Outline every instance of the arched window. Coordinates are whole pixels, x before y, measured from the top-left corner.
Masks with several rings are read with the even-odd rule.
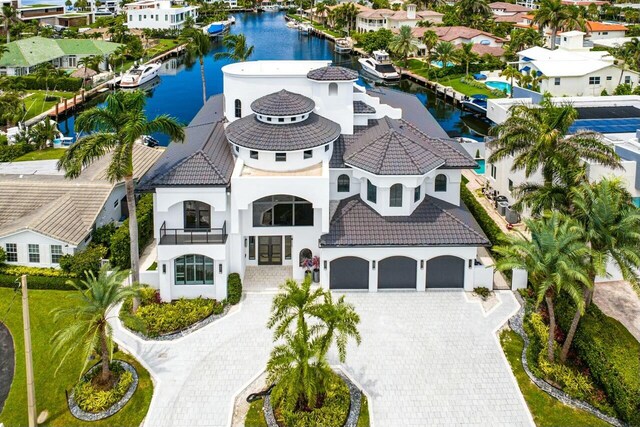
[[[438,174],[435,178],[435,186],[434,191],[437,192],[446,192],[447,190],[447,179],[446,175],[442,174]]]
[[[402,207],[403,189],[403,188],[402,184],[395,184],[391,186],[390,191],[390,207]]]
[[[242,105],[240,100],[236,98],[235,103],[235,117],[237,118],[241,118],[242,116]]]
[[[252,206],[253,212],[253,227],[284,226],[314,226],[314,214],[313,205],[309,202],[301,198],[288,195],[275,195],[262,198],[253,202]]]
[[[338,94],[338,87],[337,83],[333,82],[329,84],[328,88],[328,92],[329,96],[337,96]]]
[[[307,248],[305,248],[300,251],[299,256],[299,266],[304,267],[307,261],[307,260],[311,260],[313,256],[311,250]]]
[[[174,262],[175,270],[175,285],[210,285],[214,284],[214,262],[211,258],[201,255],[190,254],[176,258]]]
[[[338,177],[337,184],[337,191],[340,192],[349,192],[350,190],[350,179],[348,175],[344,174],[343,174]]]
[[[210,229],[211,225],[211,207],[205,203],[197,201],[184,201],[184,229]]]

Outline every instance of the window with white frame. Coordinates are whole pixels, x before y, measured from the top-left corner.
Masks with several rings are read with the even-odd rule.
[[[15,243],[6,243],[5,247],[6,257],[6,261],[9,262],[18,262],[17,244]]]
[[[589,78],[589,85],[599,85],[600,83],[600,77],[598,76],[592,76],[590,77]]]
[[[389,206],[392,207],[402,207],[403,189],[403,188],[402,184],[395,184],[390,187],[390,193]]]
[[[435,178],[434,191],[437,192],[446,192],[447,190],[447,179],[446,175],[442,174],[438,174]]]
[[[60,245],[52,245],[50,246],[51,256],[51,263],[53,264],[57,264],[61,261],[60,260],[63,255],[62,246]]]
[[[40,262],[40,258],[39,245],[37,244],[28,244],[28,248],[29,260],[30,263],[38,263]]]

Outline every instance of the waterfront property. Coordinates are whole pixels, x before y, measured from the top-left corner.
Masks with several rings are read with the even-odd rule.
[[[503,46],[506,40],[484,31],[463,26],[445,26],[443,27],[417,27],[412,29],[412,34],[414,38],[420,54],[426,54],[426,45],[421,41],[426,31],[434,31],[441,41],[450,42],[456,46],[462,44],[473,43],[473,51],[479,55],[489,54],[496,57],[501,57],[505,54]]]
[[[522,22],[525,15],[531,13],[531,9],[525,6],[503,2],[493,2],[488,4],[492,11],[495,22],[503,22],[515,24],[516,23]]]
[[[5,250],[8,264],[25,265],[36,267],[57,267],[61,257],[84,247],[90,242],[92,230],[111,222],[123,221],[128,215],[123,181],[112,185],[105,176],[110,156],[106,156],[85,169],[78,179],[67,179],[55,169],[56,160],[13,164],[4,164],[0,171],[0,246]],[[136,180],[146,172],[163,152],[137,143],[134,147],[134,164]]]
[[[477,168],[477,163],[454,140],[433,136],[443,134],[438,125],[424,118],[429,114],[415,96],[387,90],[370,92],[355,83],[359,74],[346,68],[328,66],[328,61],[255,61],[224,66],[224,94],[211,98],[186,129],[186,143],[171,145],[161,160],[142,180],[139,189],[153,192],[158,271],[145,273],[143,280],[159,286],[163,300],[202,295],[225,299],[227,274],[277,265],[288,271],[287,275],[302,280],[306,270],[317,270],[316,277],[325,288],[353,290],[454,288],[470,290],[479,285],[492,288],[492,271],[477,261],[477,249],[490,243],[460,200],[461,170]]]
[[[408,4],[405,10],[396,11],[388,9],[375,9],[363,10],[357,14],[356,23],[356,31],[362,33],[376,31],[381,28],[390,29],[398,29],[402,26],[416,27],[419,21],[427,21],[436,24],[442,23],[443,14],[431,10],[417,11],[416,4]]]
[[[193,17],[194,23],[197,18],[197,11],[198,7],[174,3],[172,0],[162,0],[158,1],[148,0],[144,0],[126,4],[124,8],[124,12],[127,18],[126,23],[127,27],[131,29],[162,29],[179,30],[183,28],[185,21],[188,17]]]
[[[89,56],[99,56],[105,59],[100,65],[101,70],[107,69],[106,58],[118,48],[120,44],[99,40],[83,39],[54,39],[39,37],[32,37],[14,41],[6,45],[8,51],[0,57],[0,75],[19,76],[32,73],[38,65],[48,62],[61,69],[74,69],[78,67],[80,59]]]

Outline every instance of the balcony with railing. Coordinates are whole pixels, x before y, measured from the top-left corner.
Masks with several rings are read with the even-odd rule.
[[[227,239],[226,220],[221,228],[193,229],[186,229],[166,228],[166,222],[163,223],[160,229],[160,245],[174,245],[197,244],[225,244]]]

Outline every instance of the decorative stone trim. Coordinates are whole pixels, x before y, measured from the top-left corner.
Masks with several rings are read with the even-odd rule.
[[[160,335],[156,337],[150,337],[142,333],[129,328],[121,321],[122,326],[128,331],[145,341],[170,341],[178,339],[188,335],[193,332],[204,327],[211,323],[218,320],[227,315],[233,306],[231,305],[226,305],[221,314],[213,314],[183,329],[169,333]]]
[[[513,331],[522,337],[524,341],[524,345],[521,357],[523,367],[528,376],[537,387],[566,405],[583,410],[616,427],[624,427],[628,425],[615,418],[607,415],[591,405],[585,402],[570,396],[561,390],[553,386],[544,380],[537,377],[533,374],[529,368],[526,355],[528,347],[530,343],[528,336],[523,327],[525,307],[525,303],[518,292],[513,292],[521,306],[517,313],[509,320],[509,325]]]
[[[104,411],[97,413],[92,413],[82,410],[77,404],[74,398],[74,391],[72,390],[68,397],[68,404],[71,414],[76,418],[85,421],[96,421],[107,418],[115,414],[126,405],[133,395],[138,385],[139,380],[137,372],[131,364],[121,360],[113,360],[117,363],[126,371],[130,372],[133,377],[133,381],[129,388],[122,398],[115,404]],[[90,373],[99,368],[102,364],[97,364],[90,369],[87,373]]]
[[[350,393],[350,407],[348,415],[343,427],[356,427],[360,413],[362,395],[362,391],[341,371],[335,372],[346,384]],[[263,406],[263,410],[266,422],[269,427],[280,427],[275,418],[273,407],[270,400],[270,394],[265,396]]]

